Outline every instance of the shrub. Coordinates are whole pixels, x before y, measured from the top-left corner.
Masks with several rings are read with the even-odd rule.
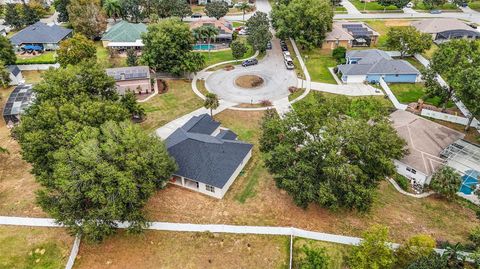
[[[479,247],[480,245],[480,226],[477,226],[471,230],[469,235],[469,239],[475,246]]]
[[[345,61],[346,53],[347,49],[344,47],[336,47],[332,52],[332,57],[336,59],[338,63],[344,63]]]
[[[270,106],[272,106],[272,102],[269,100],[262,100],[260,103],[261,105],[265,107]]]
[[[394,177],[394,179],[396,182],[400,187],[402,189],[406,191],[408,190],[408,185],[409,187],[410,182],[407,178],[401,175],[397,174]]]
[[[298,88],[294,86],[290,86],[288,89],[291,94],[292,94],[298,91],[299,89]]]
[[[461,183],[461,178],[459,174],[453,169],[447,166],[444,166],[434,173],[430,185],[431,189],[435,191],[443,196],[448,199],[453,199],[455,196]]]

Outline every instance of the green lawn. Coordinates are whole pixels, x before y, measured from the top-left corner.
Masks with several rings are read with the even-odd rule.
[[[439,107],[440,98],[438,97],[429,98],[425,98],[425,86],[421,83],[414,83],[416,84],[408,83],[394,83],[389,85],[390,88],[401,104],[402,103],[406,104],[416,102],[420,99],[424,99],[425,103],[433,105]],[[447,104],[447,108],[453,107],[454,103],[451,101]]]
[[[331,50],[314,49],[310,51],[302,51],[301,53],[305,60],[306,57],[305,63],[309,72],[312,81],[317,82],[321,82],[325,83],[336,84],[336,82],[334,78],[328,69],[330,67],[335,67],[337,64],[336,60],[331,56]]]
[[[376,2],[363,3],[359,0],[351,0],[350,2],[360,11],[380,11],[389,10],[387,11],[395,10],[399,10],[396,6],[390,5],[392,6],[387,6],[386,8],[380,5]]]
[[[207,67],[214,64],[226,61],[234,60],[231,49],[227,49],[227,50],[216,51],[204,52],[199,52],[205,56],[205,58],[206,62],[205,67]],[[250,57],[255,54],[251,46],[248,46],[248,50],[246,54],[241,58],[244,58]]]
[[[395,58],[398,59],[407,61],[420,71],[425,68],[418,60],[415,59],[417,58],[411,57],[404,57],[403,59],[401,58]]]
[[[56,53],[51,51],[46,51],[48,52],[45,52],[35,56],[31,56],[17,55],[17,59],[16,64],[52,64],[56,63]]]
[[[326,253],[330,259],[328,269],[341,269],[346,268],[346,258],[351,247],[351,246],[332,243],[313,240],[306,239],[298,237],[294,239],[293,252],[293,260],[294,268],[298,268],[295,265],[305,256],[302,250],[303,246],[307,246],[314,249],[319,248],[324,248],[326,251]]]
[[[435,9],[442,10],[446,10],[450,11],[455,10],[459,10],[459,9],[456,4],[450,3],[446,3],[442,5],[432,8],[427,7],[423,2],[424,1],[416,1],[414,6],[413,9],[418,10],[430,10]]]
[[[234,21],[233,23],[232,21],[232,26],[235,28],[242,26],[246,25],[245,24],[245,22],[241,21]]]
[[[187,80],[171,80],[167,81],[169,88],[167,93],[157,95],[148,101],[140,104],[145,110],[147,116],[145,121],[141,123],[142,128],[148,131],[152,131],[181,116],[202,107],[203,101],[191,90],[191,82]]]
[[[95,42],[97,53],[96,51],[97,58],[97,62],[105,68],[122,67],[127,66],[126,61],[126,57],[118,57],[118,56],[111,58],[108,49],[103,47],[102,42],[100,41],[96,41],[98,42]]]
[[[334,12],[337,13],[347,13],[347,11],[345,7],[341,6],[336,6]]]
[[[477,10],[475,11],[480,11],[480,1],[473,1],[469,3],[468,2],[468,6],[472,9]]]

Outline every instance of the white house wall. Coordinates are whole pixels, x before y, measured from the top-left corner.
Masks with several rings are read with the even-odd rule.
[[[415,174],[407,170],[408,166],[409,168],[413,168],[397,160],[394,160],[394,164],[398,173],[402,175],[411,180],[413,180],[412,179],[416,181],[416,183],[423,185],[430,183],[428,181],[427,183],[428,176],[414,168],[417,172]]]

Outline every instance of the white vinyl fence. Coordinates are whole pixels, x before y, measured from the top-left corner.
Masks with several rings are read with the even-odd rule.
[[[421,114],[423,116],[424,116],[445,121],[451,122],[467,126],[469,119],[464,117],[449,114],[431,110],[427,109],[422,109]],[[472,122],[471,126],[475,128],[480,129],[480,122],[476,119],[475,118]]]
[[[17,65],[21,71],[29,71],[46,70],[52,68],[56,69],[60,67],[61,66],[57,63],[55,64],[31,64],[21,65]]]
[[[386,82],[385,82],[382,77],[379,82],[380,82],[380,85],[383,89],[395,107],[396,108],[400,110],[406,110],[408,106],[404,104],[401,104],[390,89]]]

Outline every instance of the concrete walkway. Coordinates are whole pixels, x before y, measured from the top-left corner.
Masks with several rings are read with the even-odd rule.
[[[365,96],[380,95],[384,95],[382,91],[367,84],[360,84],[362,83],[354,84],[344,84],[340,85],[315,82],[311,82],[311,89],[313,90],[330,93],[351,96]]]
[[[409,196],[415,198],[425,198],[433,194],[435,193],[432,191],[420,194],[413,194],[405,191],[398,185],[396,181],[391,178],[387,178],[387,179],[394,187],[397,191],[407,196]]]
[[[280,99],[273,102],[273,105],[277,111],[278,114],[283,118],[284,115],[289,112],[293,109],[287,96],[284,98]]]
[[[205,113],[210,114],[210,111],[203,107],[196,110],[178,118],[170,122],[159,128],[155,131],[156,135],[163,139],[165,139],[169,136],[176,130],[185,124],[189,120],[194,116],[205,114]],[[213,115],[217,114],[230,107],[237,105],[236,103],[232,103],[220,100],[220,106],[215,110],[213,110]]]
[[[346,9],[348,14],[358,15],[362,14],[352,3],[347,0],[342,0],[341,3],[342,6]]]

